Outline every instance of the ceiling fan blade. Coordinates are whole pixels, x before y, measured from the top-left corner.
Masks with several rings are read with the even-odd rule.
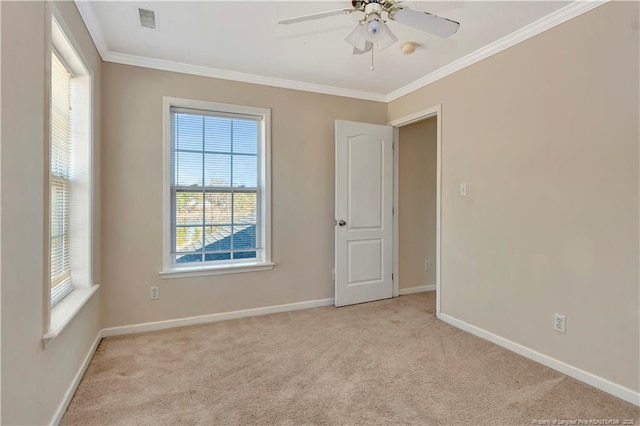
[[[373,47],[373,43],[368,41],[365,44],[364,50],[361,50],[356,47],[354,47],[353,52],[354,55],[360,55],[369,52]]]
[[[460,25],[459,23],[454,21],[431,14],[427,12],[421,12],[402,6],[393,14],[393,20],[411,27],[442,37],[448,37],[456,33]]]
[[[339,15],[344,14],[348,14],[354,11],[356,9],[348,8],[341,9],[315,13],[281,20],[277,22],[284,25],[297,23],[306,21],[319,19]]]

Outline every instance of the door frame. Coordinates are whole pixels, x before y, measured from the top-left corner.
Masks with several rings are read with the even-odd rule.
[[[437,159],[436,176],[436,259],[435,263],[436,267],[436,317],[440,319],[441,309],[441,207],[442,166],[441,162],[442,152],[442,141],[441,136],[442,130],[442,106],[439,104],[427,109],[387,122],[389,125],[394,127],[393,174],[393,206],[394,210],[393,221],[393,267],[394,271],[393,290],[393,297],[399,297],[399,202],[398,198],[399,194],[399,128],[410,124],[430,118],[436,117],[437,123],[437,133],[436,137],[437,145],[436,161]]]

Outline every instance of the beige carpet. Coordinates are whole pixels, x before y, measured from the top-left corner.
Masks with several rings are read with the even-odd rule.
[[[640,409],[632,405],[439,321],[434,316],[434,293],[423,293],[390,300],[342,308],[326,307],[128,336],[107,338],[102,341],[61,423],[86,425],[103,424],[152,425],[197,424],[285,424],[535,424],[536,420],[576,420],[631,419],[640,425]]]

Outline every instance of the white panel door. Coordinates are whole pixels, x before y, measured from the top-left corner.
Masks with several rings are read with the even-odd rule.
[[[393,295],[392,273],[393,257],[392,225],[393,149],[393,127],[378,125],[336,120],[336,163],[335,270],[335,306],[341,306],[389,298]]]

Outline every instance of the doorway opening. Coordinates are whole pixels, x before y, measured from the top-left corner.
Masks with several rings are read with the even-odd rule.
[[[394,297],[425,291],[436,291],[436,316],[440,317],[441,305],[440,258],[441,236],[441,105],[389,122],[394,128],[394,213],[393,220],[394,274],[393,291]]]

